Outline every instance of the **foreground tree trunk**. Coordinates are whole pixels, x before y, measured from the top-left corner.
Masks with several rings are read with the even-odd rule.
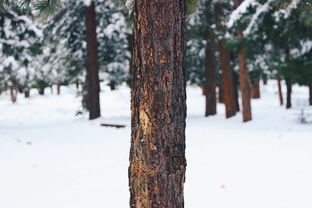
[[[312,105],[312,84],[309,84],[309,105]]]
[[[290,80],[286,80],[287,93],[286,104],[286,109],[288,109],[292,107],[291,101],[292,85],[291,81]]]
[[[186,101],[184,55],[185,48],[184,35],[185,0],[136,0],[134,7],[134,30],[132,80],[132,97],[131,101],[132,121],[132,127],[129,174],[129,183],[131,196],[130,201],[130,207],[141,208],[184,208],[184,186],[186,165],[185,152],[185,133]]]
[[[206,106],[205,115],[206,117],[217,114],[216,107],[216,84],[217,80],[216,65],[215,48],[216,50],[214,35],[212,31],[209,31],[208,34],[207,43],[205,53],[205,84],[204,89],[203,91],[206,98]]]
[[[96,22],[95,3],[92,1],[91,5],[85,8],[85,19],[86,31],[87,53],[87,72],[88,94],[87,98],[88,100],[89,120],[95,119],[101,116],[100,107],[100,100],[99,96],[100,90],[99,77],[98,72],[99,74],[99,67],[97,49],[98,45],[97,41]]]
[[[260,97],[260,79],[256,79],[252,81],[251,96],[253,99],[259,99]]]
[[[277,77],[278,91],[280,105],[282,106],[284,103],[282,90],[281,81],[280,75],[278,73]]]

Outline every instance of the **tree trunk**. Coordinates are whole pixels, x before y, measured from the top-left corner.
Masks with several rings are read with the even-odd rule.
[[[281,82],[280,76],[281,75],[277,74],[277,78],[278,90],[279,101],[281,106],[282,106],[284,102],[283,101],[283,96]]]
[[[38,91],[39,91],[39,95],[44,95],[45,93],[45,87],[41,86],[39,86]]]
[[[239,86],[238,88],[239,83],[238,79],[239,79],[238,75],[237,75],[233,69],[232,68],[233,78],[233,87],[235,95],[235,100],[236,112],[239,112],[240,111],[239,98]]]
[[[116,89],[116,82],[113,80],[111,80],[109,84],[111,91],[117,90]]]
[[[252,120],[251,104],[250,97],[250,87],[249,76],[247,66],[247,62],[245,56],[245,50],[241,50],[238,56],[239,67],[240,73],[240,85],[242,104],[243,122],[246,122]],[[238,34],[241,38],[243,35],[242,31],[238,31]]]
[[[226,109],[226,118],[229,118],[235,115],[237,111],[237,104],[235,98],[235,93],[233,79],[233,73],[230,64],[230,55],[226,48],[225,48],[223,42],[219,41],[218,45],[220,56],[220,66],[222,74],[222,80],[223,98]]]
[[[233,87],[234,86],[233,81],[233,72],[230,65],[230,55],[227,49],[226,49],[222,40],[218,40],[218,48],[220,60],[221,77],[224,105],[225,103],[226,113],[226,118],[229,118],[235,115],[237,111],[237,105],[235,99],[235,91]],[[224,33],[226,29],[223,25],[222,22],[223,17],[224,19],[224,14],[222,5],[218,5],[215,7],[216,23],[218,32]]]
[[[97,49],[98,45],[97,41],[96,24],[96,18],[95,5],[92,0],[91,6],[85,8],[85,19],[86,31],[87,53],[87,67],[88,93],[88,97],[87,95],[88,102],[89,118],[90,120],[95,119],[101,116],[100,107],[100,102],[99,95],[100,91],[99,76],[99,67]]]
[[[260,79],[256,79],[252,81],[251,96],[253,99],[259,99],[260,97]]]
[[[219,103],[224,103],[223,94],[224,94],[223,91],[222,83],[218,88],[218,97]]]
[[[215,47],[216,49],[214,35],[212,31],[209,31],[208,34],[207,43],[205,53],[205,84],[203,92],[204,92],[206,99],[206,106],[205,115],[206,117],[217,114],[216,107],[216,85],[217,79],[216,66]]]
[[[134,30],[132,80],[132,96],[131,100],[132,122],[132,127],[129,174],[129,183],[131,196],[130,201],[130,207],[141,208],[184,208],[184,186],[186,165],[185,152],[185,126],[186,110],[185,69],[184,65],[185,49],[184,32],[185,0],[172,0],[168,1],[162,0],[136,0],[134,7]]]
[[[30,90],[29,89],[25,89],[24,92],[24,94],[25,98],[29,98],[30,96]]]
[[[267,75],[265,73],[262,77],[263,83],[263,85],[267,85],[268,79]]]
[[[61,93],[61,86],[58,82],[57,87],[57,95],[60,95]]]
[[[17,99],[17,90],[15,86],[11,86],[9,87],[10,89],[10,94],[12,103],[16,103]]]
[[[309,105],[312,105],[312,84],[309,84]]]
[[[292,86],[292,84],[290,80],[286,80],[287,94],[287,95],[286,109],[288,109],[292,107],[291,100]]]

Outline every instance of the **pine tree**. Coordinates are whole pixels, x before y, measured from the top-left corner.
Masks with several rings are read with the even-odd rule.
[[[134,20],[133,62],[132,69],[132,133],[130,157],[129,180],[131,197],[130,202],[130,207],[157,207],[180,208],[184,207],[183,188],[185,177],[186,162],[185,157],[185,129],[186,107],[185,75],[184,60],[184,32],[185,0],[160,1],[136,0],[134,4],[133,16]]]

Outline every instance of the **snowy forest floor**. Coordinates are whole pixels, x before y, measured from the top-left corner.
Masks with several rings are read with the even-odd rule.
[[[80,105],[80,98],[75,97],[76,89],[63,87],[61,96],[53,95],[37,96],[34,90],[30,99],[25,99],[19,95],[17,104],[11,104],[7,94],[0,95],[0,208],[127,208],[129,198],[127,173],[130,142],[130,89],[123,87],[111,93],[106,86],[101,95],[102,118],[94,121],[88,121],[86,115],[74,116]],[[301,124],[298,120],[300,109],[304,108],[306,113],[312,113],[312,108],[307,107],[308,89],[296,86],[293,90],[293,109],[288,110],[278,105],[277,89],[275,81],[270,81],[267,86],[261,87],[262,99],[252,101],[253,115],[254,121],[243,124],[240,112],[236,117],[225,120],[224,115],[224,106],[218,103],[218,116],[204,118],[204,98],[199,87],[188,87],[187,147],[186,151],[188,163],[185,190],[185,208],[312,208],[312,115],[309,118],[311,123]],[[128,125],[125,129],[99,127],[102,122]]]

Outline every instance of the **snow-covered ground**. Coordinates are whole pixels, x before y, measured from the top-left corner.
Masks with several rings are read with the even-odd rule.
[[[127,173],[130,142],[130,130],[129,89],[123,86],[120,90],[112,92],[105,88],[101,96],[103,118],[93,121],[88,121],[85,116],[74,116],[80,105],[80,98],[75,98],[75,88],[64,88],[61,96],[53,95],[37,96],[33,90],[31,99],[23,99],[21,94],[17,104],[11,104],[7,94],[0,95],[0,208],[7,208],[127,208],[129,198]],[[254,121],[242,124],[241,113],[227,121],[224,117],[224,106],[219,104],[217,117],[203,118],[204,99],[199,88],[188,86],[187,153],[188,164],[185,191],[185,208],[312,208],[312,123],[302,124],[298,122],[298,116],[302,107],[306,108],[306,113],[312,113],[312,108],[306,107],[308,92],[306,88],[294,87],[293,100],[295,108],[289,111],[278,105],[276,82],[270,82],[268,86],[262,87],[262,99],[252,101]],[[126,124],[126,129],[119,129],[100,127],[103,122]]]

